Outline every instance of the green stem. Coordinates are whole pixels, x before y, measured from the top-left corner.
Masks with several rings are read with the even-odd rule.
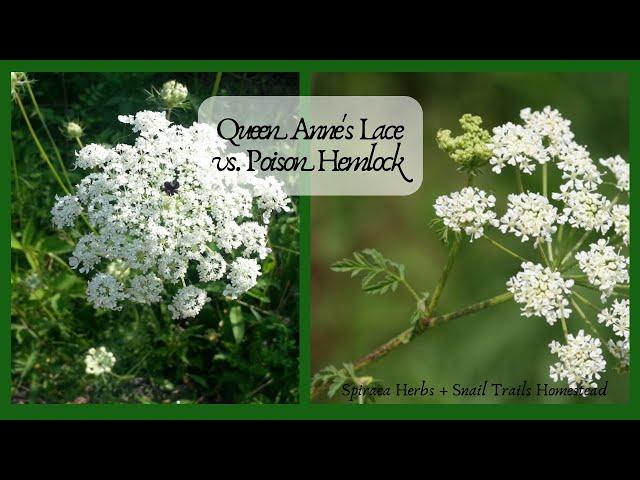
[[[484,309],[504,303],[514,297],[510,292],[506,292],[478,303],[470,305],[454,312],[436,317],[424,316],[419,322],[423,327],[420,332],[421,333],[439,323],[444,323],[454,319],[480,311]],[[405,330],[355,362],[352,366],[355,372],[379,360],[396,349],[410,342],[417,337],[413,334],[415,329],[412,327]],[[311,398],[317,398],[328,386],[327,384],[312,386]]]
[[[585,233],[575,245],[569,250],[560,263],[561,268],[565,263],[582,245],[591,234],[593,232],[589,231],[586,231]]]
[[[542,184],[543,194],[547,199],[548,197],[548,166],[545,162],[542,166]]]
[[[503,251],[516,258],[524,262],[525,262],[529,261],[527,259],[519,255],[511,250],[490,237],[484,233],[484,237],[488,240],[495,246]]]
[[[524,193],[524,190],[521,172],[516,166],[516,177],[517,183],[520,193]]]
[[[216,97],[218,94],[222,76],[222,72],[217,72],[212,92],[212,97]]]
[[[81,149],[84,148],[84,147],[83,143],[79,137],[75,137],[75,139],[78,145]]]
[[[436,308],[445,285],[447,281],[455,260],[455,258],[461,246],[461,241],[459,237],[456,237],[449,251],[446,263],[442,271],[439,281],[434,290],[425,313],[427,317],[431,315]]]
[[[71,194],[70,190],[67,187],[63,182],[51,161],[45,151],[35,132],[22,102],[19,96],[17,96],[16,101],[21,111],[23,117],[30,133],[39,152],[41,157],[46,163],[52,172],[56,180],[62,189],[67,195]]]
[[[561,318],[561,324],[563,332],[565,339],[566,342],[568,342],[568,330],[565,318]]]
[[[544,249],[541,244],[538,244],[538,249],[540,253],[541,257],[541,258],[546,266],[551,266],[551,265],[544,251]]]
[[[72,189],[72,185],[70,180],[63,160],[59,150],[47,125],[45,119],[40,110],[39,106],[29,82],[26,82],[26,88],[28,92],[35,111],[51,144],[54,151],[59,164],[63,175],[70,189]]]
[[[600,337],[599,333],[595,327],[592,323],[587,317],[581,308],[573,298],[572,297],[571,301],[574,308],[578,314],[583,320],[595,336],[600,339],[601,342],[604,346],[604,343]]]

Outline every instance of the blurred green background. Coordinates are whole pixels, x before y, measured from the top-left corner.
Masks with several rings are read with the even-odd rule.
[[[520,109],[528,106],[538,110],[549,104],[571,120],[577,142],[588,146],[594,160],[618,154],[628,160],[628,76],[622,73],[334,73],[314,75],[313,93],[319,95],[409,95],[419,101],[424,111],[424,180],[421,189],[409,197],[314,197],[312,203],[312,373],[327,365],[355,361],[407,327],[415,304],[409,294],[401,289],[381,297],[362,294],[359,281],[329,270],[331,264],[357,250],[374,247],[391,259],[406,265],[408,282],[421,291],[432,289],[440,274],[447,252],[429,223],[435,216],[432,206],[438,196],[463,188],[465,180],[448,157],[436,147],[435,134],[439,128],[452,129],[454,135],[460,134],[458,120],[465,112],[481,115],[487,130],[509,121],[518,123]],[[359,373],[374,376],[392,387],[397,383],[420,384],[423,379],[436,386],[457,383],[470,386],[484,380],[516,386],[525,379],[530,383],[550,383],[548,367],[556,358],[549,353],[549,341],[562,338],[560,322],[552,327],[539,317],[522,318],[516,303],[510,302],[439,326]],[[443,314],[506,291],[505,281],[519,270],[518,262],[481,239],[471,244],[465,240],[437,310]],[[618,374],[610,361],[602,383],[609,381],[607,397],[578,398],[512,397],[387,397],[378,402],[408,403],[525,402],[628,402],[628,376]],[[511,167],[500,176],[491,174],[479,177],[475,185],[496,194],[498,215],[504,212],[507,194],[517,191]],[[500,234],[500,241],[522,254],[532,248]],[[538,172],[531,177],[524,175],[525,186],[540,191],[540,177]],[[569,330],[574,332],[586,326],[575,314],[568,321]],[[551,169],[551,189],[558,185],[557,170]]]

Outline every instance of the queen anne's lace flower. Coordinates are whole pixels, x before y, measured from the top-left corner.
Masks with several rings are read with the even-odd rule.
[[[603,356],[600,340],[589,335],[580,330],[576,336],[569,333],[566,346],[556,341],[552,341],[549,345],[552,354],[557,355],[560,361],[550,367],[550,377],[556,382],[566,379],[570,388],[576,389],[583,388],[594,388],[598,386],[595,381],[600,379],[600,373],[605,371],[606,363]]]
[[[122,299],[145,303],[160,302],[161,288],[157,281],[172,283],[184,282],[190,264],[194,263],[201,281],[227,280],[227,291],[238,296],[256,284],[260,269],[255,257],[263,259],[270,251],[267,245],[267,226],[272,212],[289,211],[289,199],[276,179],[272,177],[261,178],[247,169],[248,156],[240,154],[236,155],[240,171],[219,171],[212,158],[223,155],[227,144],[210,125],[195,123],[189,128],[171,124],[162,112],[143,111],[133,115],[119,117],[120,121],[131,125],[139,134],[133,145],[120,144],[113,147],[91,144],[77,152],[76,167],[93,170],[78,184],[76,196],[59,198],[52,212],[54,224],[61,227],[69,225],[82,208],[95,230],[79,240],[69,261],[71,266],[83,273],[91,272],[107,261],[121,260],[129,272],[130,280],[123,279],[124,286],[100,276],[90,282],[90,300],[95,305],[114,309]],[[227,269],[226,264],[251,265],[250,269]]]
[[[558,223],[562,224],[567,223],[572,227],[598,231],[605,234],[613,224],[611,213],[612,204],[608,199],[599,193],[585,190],[569,190],[566,185],[562,185],[560,193],[552,193],[552,199],[564,201],[565,206],[561,214],[558,218]]]
[[[97,273],[89,282],[87,288],[87,297],[90,303],[96,308],[103,308],[113,310],[121,310],[122,306],[118,304],[126,298],[123,285],[112,276],[104,273]]]
[[[443,219],[444,225],[456,232],[463,232],[469,236],[471,241],[484,236],[484,225],[489,224],[494,226],[498,226],[498,221],[495,212],[492,210],[495,205],[495,197],[492,195],[488,195],[483,191],[474,187],[466,187],[458,192],[454,192],[449,195],[444,195],[437,198],[434,206],[436,215]]]
[[[492,150],[493,154],[489,161],[493,166],[492,170],[499,175],[506,164],[515,166],[525,173],[532,174],[536,167],[536,164],[544,164],[550,160],[549,155],[543,143],[541,136],[534,131],[521,125],[516,125],[512,123],[507,124],[494,128],[491,143],[487,146]]]
[[[600,160],[600,164],[608,168],[615,176],[617,184],[617,188],[621,191],[629,191],[629,183],[630,173],[629,164],[619,155],[616,156]]]
[[[82,207],[77,198],[77,197],[69,195],[62,197],[56,196],[56,202],[51,211],[52,221],[55,227],[60,228],[71,226],[75,223],[76,219],[82,210]]]
[[[230,279],[230,283],[225,289],[223,294],[235,299],[243,292],[249,290],[256,284],[257,278],[260,274],[260,266],[255,259],[238,258],[230,265],[228,277]]]
[[[551,326],[559,319],[570,317],[571,311],[568,307],[569,302],[567,297],[575,281],[569,279],[563,279],[560,273],[542,265],[524,261],[521,266],[522,270],[508,280],[506,284],[509,291],[513,293],[515,302],[523,305],[521,309],[522,315],[526,317],[537,316],[544,317]]]
[[[557,209],[550,204],[547,198],[536,193],[526,192],[528,193],[512,194],[508,196],[508,209],[504,216],[500,219],[501,224],[499,229],[504,233],[513,233],[524,242],[531,238],[535,239],[534,246],[537,246],[543,242],[551,242],[551,236],[556,232],[557,228],[555,224],[557,221]]]
[[[603,301],[612,294],[615,286],[619,283],[623,284],[629,282],[628,266],[629,262],[629,258],[618,254],[613,246],[608,245],[607,240],[601,239],[597,243],[591,244],[588,251],[582,251],[577,253],[575,257],[578,262],[579,267],[587,276],[590,283],[600,289],[601,293],[601,298]]]
[[[108,351],[104,346],[96,348],[90,348],[87,353],[84,360],[85,362],[85,373],[98,376],[111,371],[116,362],[116,359],[113,353]]]
[[[148,274],[143,274],[133,277],[130,282],[130,285],[127,291],[128,296],[132,301],[143,304],[152,304],[160,301],[163,290],[163,283],[157,276],[152,273]]]
[[[610,308],[603,309],[598,315],[598,322],[603,323],[608,327],[610,326],[615,334],[625,339],[629,339],[629,322],[630,312],[628,299],[623,299],[621,300],[614,300]]]
[[[611,212],[611,216],[613,221],[614,227],[616,234],[621,236],[624,244],[627,245],[629,244],[629,216],[630,212],[628,204],[622,204],[618,205],[613,205]]]
[[[189,285],[177,291],[179,292],[173,297],[173,301],[168,307],[174,319],[179,319],[193,317],[199,313],[208,300],[209,300],[205,291],[192,285]]]

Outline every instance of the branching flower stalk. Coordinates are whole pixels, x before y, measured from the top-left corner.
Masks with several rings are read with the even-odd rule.
[[[556,110],[547,107],[540,112],[525,108],[520,113],[522,124],[510,123],[494,128],[492,134],[481,128],[482,119],[466,114],[460,120],[463,135],[454,138],[449,130],[441,130],[436,137],[438,144],[468,177],[470,182],[462,190],[438,197],[434,206],[442,239],[447,242],[450,232],[454,235],[443,271],[425,306],[428,295],[418,297],[416,311],[412,319],[413,325],[352,364],[345,364],[343,370],[330,366],[317,373],[312,384],[312,398],[316,397],[329,386],[329,397],[345,382],[351,381],[344,369],[360,370],[414,339],[421,333],[437,324],[512,300],[520,305],[522,317],[542,317],[550,325],[561,323],[564,345],[554,340],[548,347],[560,360],[549,367],[549,377],[555,381],[566,381],[570,387],[586,397],[606,370],[603,346],[618,365],[618,371],[629,369],[629,344],[628,257],[629,233],[629,206],[618,202],[629,190],[629,165],[619,155],[598,161],[614,176],[616,182],[605,182],[603,178],[607,173],[599,170],[586,148],[576,142],[569,122]],[[482,237],[499,250],[519,262],[520,271],[506,281],[508,292],[447,314],[434,315],[464,235],[472,242]],[[470,183],[487,164],[495,174],[514,166],[517,193],[509,195],[506,213],[500,219],[494,211],[496,198]],[[392,266],[404,283],[404,267],[376,252],[378,273],[393,280],[384,288],[371,288],[371,278],[365,277],[363,284],[364,293],[384,293],[395,288],[400,281],[386,272]],[[528,260],[487,233],[492,227],[503,234],[511,234],[532,248],[540,263]],[[599,331],[579,304],[591,307],[598,316],[598,322],[612,328],[614,337],[605,344]],[[372,267],[346,259],[333,265],[334,271],[349,272],[354,276]],[[523,180],[523,174],[531,176],[540,165],[541,173],[541,194],[528,190]],[[558,192],[549,192],[550,165],[556,167],[563,181]],[[574,313],[594,337],[580,329],[577,334],[571,333],[568,322]],[[577,291],[578,287],[600,292],[601,308]],[[599,189],[611,186],[619,191],[610,201]],[[356,252],[353,257],[357,259],[364,253]]]

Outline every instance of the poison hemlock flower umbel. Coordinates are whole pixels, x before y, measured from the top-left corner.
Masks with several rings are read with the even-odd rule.
[[[289,199],[278,182],[271,177],[261,178],[246,169],[248,158],[244,155],[237,155],[242,171],[219,172],[212,161],[213,157],[223,154],[226,144],[209,125],[196,123],[189,127],[171,124],[162,112],[142,111],[134,115],[120,116],[119,121],[131,125],[138,136],[133,145],[121,144],[111,147],[91,143],[77,152],[76,167],[89,170],[74,194],[58,198],[52,210],[53,224],[59,228],[72,226],[80,214],[85,214],[94,231],[81,237],[69,261],[71,267],[85,274],[104,268],[89,281],[87,292],[88,300],[97,308],[120,309],[124,300],[150,305],[161,301],[169,284],[183,284],[174,297],[170,309],[174,318],[194,317],[206,302],[206,293],[200,288],[187,284],[189,265],[194,264],[199,282],[228,281],[223,294],[235,299],[255,286],[260,275],[260,263],[270,252],[267,242],[268,226],[272,213],[290,211]],[[115,275],[108,269],[115,261],[124,275]]]
[[[571,389],[586,389],[598,387],[596,381],[601,378],[600,374],[605,371],[606,363],[604,359],[600,340],[584,333],[581,329],[577,335],[568,334],[567,343],[563,345],[556,341],[552,341],[549,345],[551,353],[558,356],[560,361],[550,366],[549,376],[556,382],[566,379]]]
[[[456,233],[438,283],[431,291],[420,293],[409,284],[402,267],[400,276],[389,273],[383,264],[369,265],[364,254],[376,250],[368,249],[333,265],[333,271],[350,272],[353,276],[367,271],[362,289],[367,293],[375,275],[385,272],[392,286],[404,285],[416,301],[416,310],[411,319],[412,328],[393,338],[353,364],[353,369],[358,370],[412,340],[425,329],[438,323],[512,300],[519,304],[522,317],[542,317],[550,325],[561,324],[565,344],[555,340],[549,345],[559,361],[550,367],[550,377],[555,381],[566,381],[572,389],[594,388],[606,368],[603,345],[621,370],[629,368],[629,302],[628,298],[629,266],[629,204],[622,202],[629,190],[629,165],[620,155],[594,162],[588,149],[576,141],[570,122],[554,109],[546,106],[541,112],[526,108],[520,111],[520,123],[509,122],[494,128],[491,134],[481,128],[481,117],[466,114],[459,120],[464,134],[454,137],[449,130],[439,130],[436,137],[438,145],[467,175],[467,186],[458,191],[437,197],[434,207],[438,222],[443,225],[442,238],[446,240],[449,230]],[[433,315],[464,236],[471,242],[483,238],[518,262],[513,275],[506,282],[507,292],[449,313]],[[482,179],[480,170],[487,164],[495,175],[514,175],[514,193],[507,195],[505,212],[500,215],[496,210],[501,200],[472,184],[477,179]],[[530,252],[522,256],[493,238],[493,233],[513,236]],[[319,372],[314,385],[314,396],[332,378],[339,380],[346,375],[333,369]],[[599,325],[611,328],[614,339],[601,340],[599,331],[587,315],[596,311]],[[575,321],[589,328],[593,336],[578,328],[578,334],[570,333]],[[589,296],[595,292],[600,294],[601,306],[596,306]],[[541,185],[540,191],[532,191],[531,185]],[[548,181],[553,173],[560,181]],[[374,291],[384,293],[395,288]],[[608,168],[602,172],[597,164]],[[557,192],[549,190],[558,184]]]

